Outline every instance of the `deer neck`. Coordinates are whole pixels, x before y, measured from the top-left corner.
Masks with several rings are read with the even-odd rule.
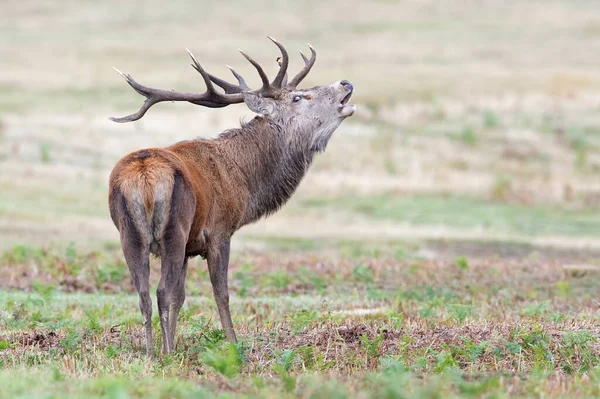
[[[278,210],[292,195],[305,175],[312,161],[314,153],[305,143],[291,142],[287,133],[284,128],[258,116],[247,124],[238,129],[225,132],[222,136],[230,157],[240,172],[242,182],[248,193],[248,197],[242,224],[251,223]]]

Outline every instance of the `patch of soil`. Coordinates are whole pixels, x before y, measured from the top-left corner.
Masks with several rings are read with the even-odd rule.
[[[76,292],[97,293],[99,289],[93,284],[85,282],[80,279],[78,279],[74,276],[70,275],[66,275],[59,283],[63,292],[71,293],[72,292]]]
[[[19,345],[22,347],[35,347],[42,350],[47,350],[53,347],[57,347],[60,342],[59,336],[53,331],[45,333],[41,332],[28,332],[19,334],[13,341],[14,343]]]

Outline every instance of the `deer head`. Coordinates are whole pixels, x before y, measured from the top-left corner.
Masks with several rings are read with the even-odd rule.
[[[285,87],[273,98],[267,97],[251,92],[243,93],[244,102],[250,110],[259,114],[281,127],[285,131],[290,142],[300,145],[307,145],[313,151],[323,151],[331,135],[345,118],[353,115],[356,106],[348,103],[353,91],[353,85],[345,79],[328,85],[299,90],[293,87]]]
[[[261,65],[241,50],[241,54],[255,67],[262,81],[262,88],[255,90],[250,89],[243,78],[232,68],[227,66],[239,83],[232,84],[205,71],[192,53],[188,50],[194,69],[200,73],[208,89],[203,93],[183,93],[174,91],[149,88],[137,83],[130,75],[126,75],[115,68],[135,91],[147,98],[138,112],[121,118],[109,118],[116,122],[128,122],[140,119],[152,105],[163,101],[185,101],[198,105],[214,108],[219,108],[232,104],[244,102],[249,109],[265,118],[286,132],[287,138],[292,144],[303,146],[313,151],[323,151],[331,135],[344,119],[354,114],[355,105],[348,103],[354,89],[351,82],[344,80],[322,86],[317,86],[307,89],[297,89],[298,85],[309,73],[316,60],[316,51],[309,45],[311,55],[310,59],[300,52],[305,64],[302,70],[295,75],[291,81],[287,83],[288,54],[284,47],[274,39],[268,38],[281,50],[281,56],[278,60],[280,67],[276,76],[270,83]],[[220,86],[224,93],[217,91],[214,85]]]

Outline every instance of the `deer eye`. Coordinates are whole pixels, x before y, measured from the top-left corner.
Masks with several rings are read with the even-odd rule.
[[[295,95],[293,98],[293,102],[297,102],[301,100],[302,97],[298,95]]]

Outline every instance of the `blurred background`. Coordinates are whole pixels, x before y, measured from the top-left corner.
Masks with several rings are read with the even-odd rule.
[[[277,48],[265,38],[270,34],[284,44],[292,56],[291,72],[303,65],[297,49],[307,52],[306,41],[316,48],[319,59],[304,84],[308,87],[347,78],[355,84],[357,113],[337,130],[325,154],[320,155],[290,203],[276,215],[240,231],[237,245],[327,246],[332,242],[444,241],[509,242],[577,248],[600,246],[600,68],[600,3],[590,0],[560,1],[478,1],[444,2],[426,0],[336,1],[130,1],[13,1],[3,2],[0,29],[0,250],[19,244],[43,246],[73,243],[92,250],[118,245],[118,236],[107,210],[107,180],[112,167],[124,154],[140,148],[167,146],[181,140],[213,136],[254,116],[243,104],[216,110],[185,104],[159,103],[141,121],[119,125],[107,119],[136,111],[143,101],[111,68],[115,66],[145,85],[187,91],[204,91],[201,77],[190,67],[185,48],[189,47],[207,70],[230,80],[225,64],[233,65],[254,87],[259,83],[255,72],[235,49],[242,48],[263,65],[272,77],[276,70]]]

